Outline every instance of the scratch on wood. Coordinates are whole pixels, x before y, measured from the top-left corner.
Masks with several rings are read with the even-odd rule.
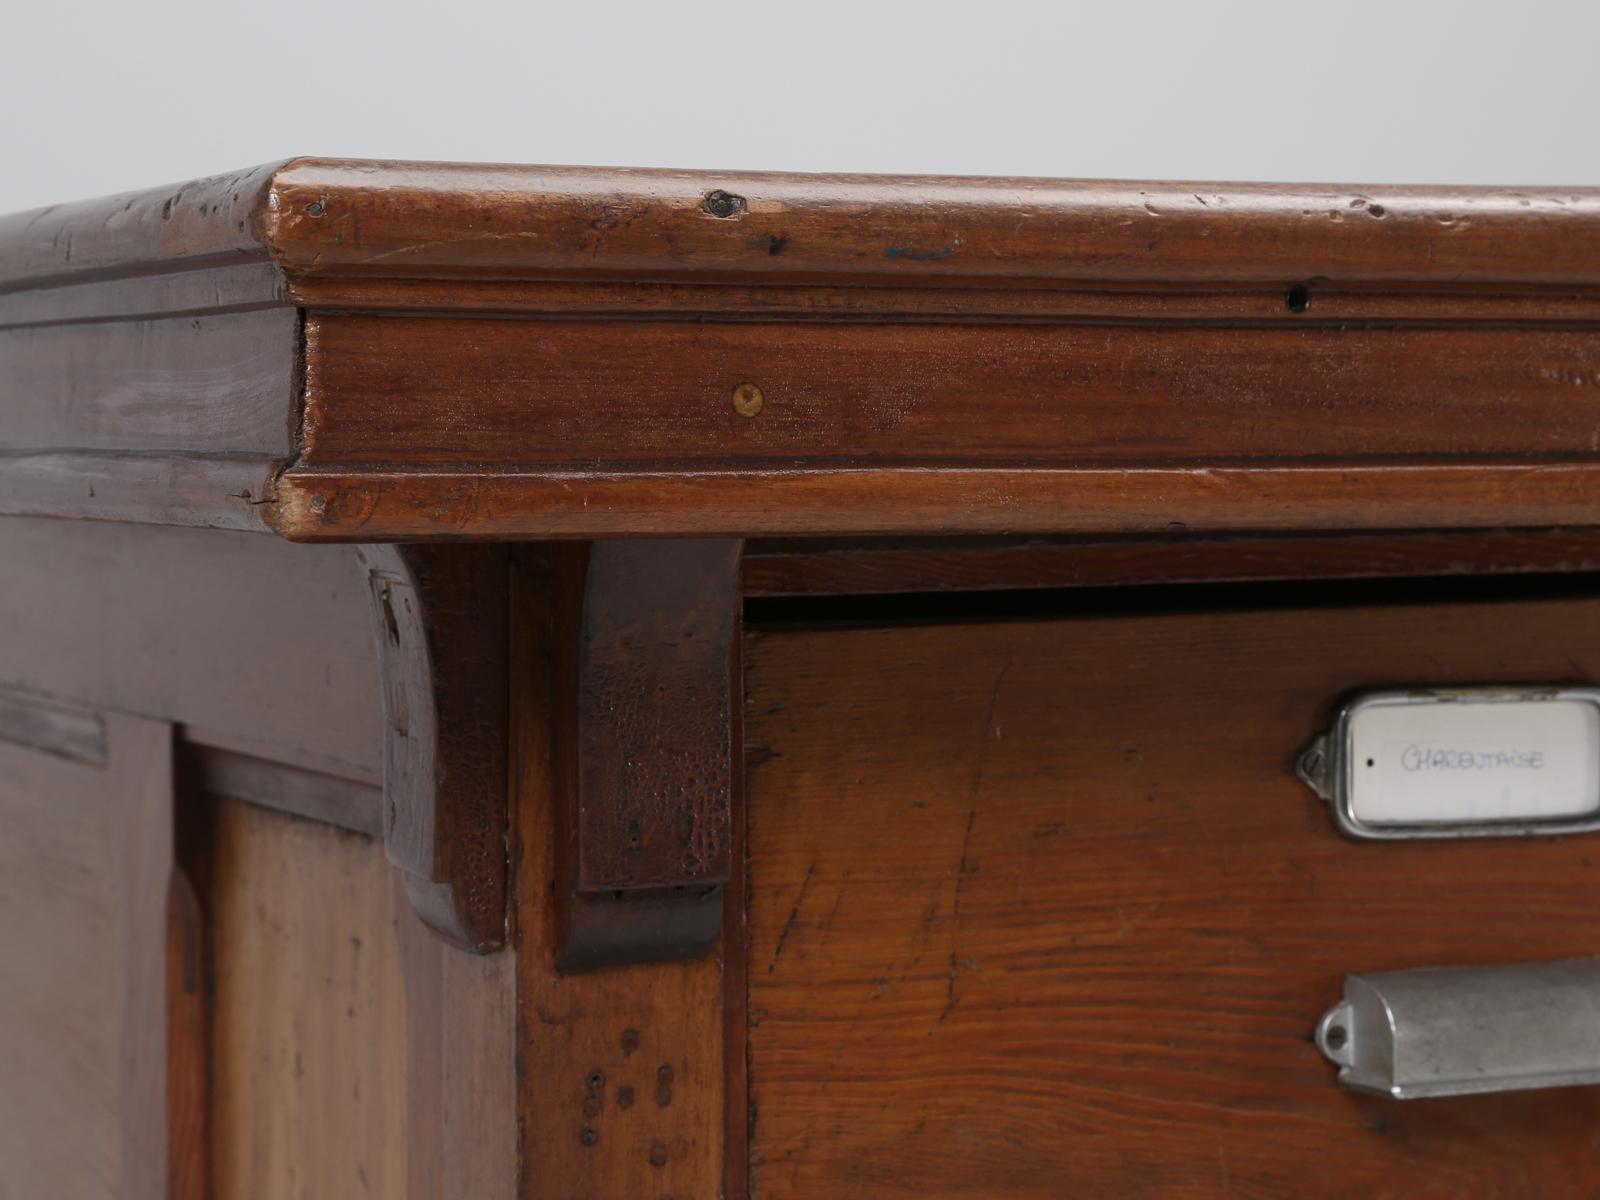
[[[956,885],[952,908],[952,918],[953,936],[959,936],[962,894],[969,871],[969,854],[970,842],[976,816],[976,806],[969,808],[957,872]],[[946,1003],[938,1019],[942,1023],[957,1005],[956,979],[958,969],[957,950],[952,948],[949,959],[947,994]]]
[[[800,889],[799,894],[777,941],[768,968],[769,975],[774,971],[792,930],[796,924],[815,870],[814,862],[808,868]]]

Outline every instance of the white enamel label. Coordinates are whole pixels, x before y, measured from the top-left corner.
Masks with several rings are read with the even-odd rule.
[[[1600,707],[1578,699],[1524,700],[1520,701],[1379,703],[1359,707],[1351,716],[1349,728],[1348,795],[1353,817],[1370,825],[1470,823],[1572,818],[1600,811]]]

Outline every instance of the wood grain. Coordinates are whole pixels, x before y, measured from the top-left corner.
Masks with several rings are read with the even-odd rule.
[[[260,235],[292,277],[347,273],[421,277],[672,277],[881,279],[909,283],[1002,278],[1036,281],[1294,281],[1322,276],[1338,281],[1593,283],[1600,278],[1600,257],[1592,231],[1600,225],[1600,192],[1591,189],[1427,188],[735,173],[297,159],[275,171]]]
[[[296,548],[273,538],[227,531],[137,527],[100,522],[12,518],[0,521],[0,631],[0,687],[74,702],[80,706],[136,712],[181,724],[187,740],[372,786],[382,782],[383,729],[377,664],[364,578],[351,548]]]
[[[1585,286],[1554,290],[1528,285],[1461,287],[1316,283],[1310,305],[1299,313],[1288,307],[1289,286],[1277,279],[1245,283],[1027,283],[947,284],[912,287],[893,283],[818,283],[802,276],[766,281],[623,279],[442,279],[337,275],[294,278],[286,293],[308,310],[358,312],[493,313],[565,318],[626,317],[701,320],[825,319],[907,321],[1036,322],[1135,320],[1241,326],[1430,325],[1465,323],[1536,326],[1592,325],[1600,316],[1600,291]],[[53,293],[25,293],[28,311],[43,308]],[[8,310],[0,297],[0,317]]]
[[[724,1167],[725,1086],[721,956],[562,975],[554,966],[560,936],[551,898],[555,884],[555,820],[551,779],[553,605],[540,555],[520,557],[514,574],[512,707],[517,917],[515,930],[518,1030],[518,1111],[520,1115],[521,1200],[611,1200],[616,1197],[717,1197]]]
[[[115,451],[24,450],[0,453],[0,517],[49,517],[219,529],[258,533],[272,530],[262,503],[282,460],[254,455],[201,455]]]
[[[0,1062],[0,1195],[149,1200],[165,1195],[167,1180],[167,890],[172,861],[172,734],[170,725],[104,712],[105,759],[93,763],[0,740]]]
[[[281,272],[268,261],[248,261],[237,264],[112,278],[93,278],[48,288],[0,292],[0,328],[57,325],[94,321],[143,319],[250,311],[266,308],[289,308],[289,301]]]
[[[204,795],[242,800],[379,838],[383,827],[383,791],[381,786],[302,768],[229,749],[189,742],[181,747],[193,788]]]
[[[280,164],[269,165],[168,186],[0,216],[0,293],[34,289],[100,277],[161,272],[268,257],[256,229],[258,215],[268,203],[271,181]]]
[[[1296,754],[1350,688],[1421,683],[1587,681],[1600,677],[1599,601],[1583,597],[1406,605],[1381,602],[1208,612],[1203,593],[1185,589],[1180,610],[1125,616],[1088,611],[1047,622],[770,633],[748,636],[752,1197],[1375,1196],[1586,1195],[1600,1183],[1591,1140],[1600,1097],[1576,1090],[1403,1104],[1341,1092],[1309,1036],[1346,972],[1434,964],[1543,960],[1597,952],[1600,928],[1589,901],[1600,839],[1375,845],[1344,840],[1291,768]]]
[[[854,467],[672,470],[576,469],[477,471],[378,469],[356,471],[292,469],[280,476],[267,519],[280,534],[297,542],[450,538],[490,540],[630,536],[866,536],[1045,533],[1147,533],[1501,528],[1591,526],[1600,507],[1600,464],[1583,459],[1542,462],[1373,463],[1303,466],[1125,466],[1098,468]]]
[[[0,458],[0,512],[273,530],[299,540],[1063,532],[1092,529],[1231,528],[1588,523],[1594,498],[1562,504],[1573,482],[1537,472],[1592,470],[1600,280],[1600,192],[1568,189],[1435,189],[776,175],[300,160],[198,182],[0,220],[0,321],[14,350],[0,388],[21,415]],[[1276,471],[1369,472],[1362,496],[1335,495],[1326,476],[1309,480],[1310,507]],[[1472,471],[1499,518],[1439,485],[1434,469]],[[1260,504],[1214,503],[1244,465],[1264,470]],[[728,398],[738,383],[760,384],[768,400],[759,416],[738,416]],[[289,302],[313,309],[303,385]],[[1199,471],[1183,481],[1145,473]]]
[[[213,1080],[214,1190],[218,1199],[283,1200],[305,1196],[405,1196],[407,1055],[404,982],[393,927],[397,912],[381,845],[365,838],[231,801],[217,810],[211,895],[207,899],[214,973]]]
[[[732,740],[733,712],[738,702],[739,562],[742,544],[735,540],[680,539],[669,541],[614,541],[593,544],[587,555],[577,663],[577,888],[591,892],[719,885],[728,881],[733,853],[729,831],[735,744]]]
[[[215,1196],[270,1200],[371,1195],[398,1200],[512,1199],[517,1177],[512,966],[509,956],[476,958],[449,948],[419,923],[378,841],[231,800],[216,806],[208,901],[216,985],[213,1022]]]
[[[1224,462],[1559,455],[1593,451],[1600,414],[1600,334],[1573,331],[1303,328],[1269,330],[1086,325],[621,322],[470,320],[330,315],[309,318],[302,466],[522,466],[540,464],[774,465],[1011,464],[1018,468],[1065,464]],[[730,397],[746,380],[761,386],[766,404],[753,418],[738,414]]]
[[[176,185],[0,218],[0,291],[251,257],[274,259],[291,277],[351,274],[423,277],[803,277],[911,282],[1014,278],[1036,281],[1293,281],[1318,277],[1377,282],[1593,284],[1600,276],[1591,234],[1600,221],[1595,189],[1399,187],[751,173],[365,161],[304,158]]]
[[[6,423],[0,427],[0,450],[48,449],[130,451],[181,449],[192,455],[232,454],[286,457],[290,452],[291,416],[297,390],[298,315],[290,308],[149,320],[97,322],[0,330],[0,358],[5,364]]]

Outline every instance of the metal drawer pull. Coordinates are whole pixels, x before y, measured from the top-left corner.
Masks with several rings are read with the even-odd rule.
[[[1346,976],[1343,1001],[1326,1012],[1314,1037],[1323,1054],[1339,1067],[1339,1082],[1347,1088],[1407,1099],[1600,1083],[1600,958],[1581,958],[1541,964],[1431,968]]]

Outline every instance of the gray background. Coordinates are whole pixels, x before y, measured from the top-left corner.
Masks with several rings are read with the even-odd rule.
[[[0,0],[0,212],[157,184],[301,154],[685,167],[1341,182],[1600,184],[1600,0],[1343,0],[1314,4],[1293,0],[964,0],[790,0],[569,0],[343,3],[339,0],[150,5],[133,0]]]

